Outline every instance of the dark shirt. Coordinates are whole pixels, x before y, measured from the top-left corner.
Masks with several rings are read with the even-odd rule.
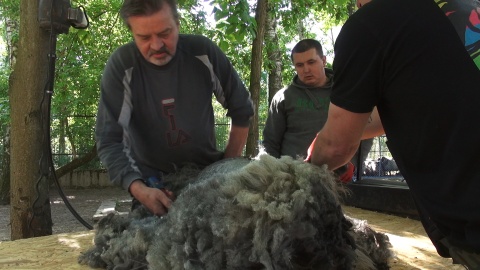
[[[480,115],[480,72],[448,18],[432,0],[374,0],[359,10],[348,19],[336,41],[334,66],[335,78],[331,99],[332,103],[351,112],[367,113],[376,105],[388,140],[387,144],[419,207],[422,211],[422,220],[435,225],[443,236],[447,236],[451,242],[463,247],[480,251],[480,171],[477,166],[480,162],[480,126],[476,122]],[[433,238],[434,245],[440,239]]]
[[[222,158],[224,154],[216,148],[214,117],[212,102],[213,94],[227,111],[227,116],[231,117],[233,125],[247,127],[254,112],[248,92],[231,64],[218,47],[205,37],[193,35],[180,35],[175,56],[169,63],[163,66],[157,66],[145,60],[133,42],[120,47],[109,59],[102,78],[100,100],[96,128],[96,137],[99,156],[102,162],[107,168],[111,181],[127,189],[133,180],[146,178],[161,172],[173,172],[188,163],[206,166]]]

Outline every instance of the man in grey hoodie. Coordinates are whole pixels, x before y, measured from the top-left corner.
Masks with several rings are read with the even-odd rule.
[[[278,158],[283,155],[291,156],[294,158],[307,156],[307,150],[311,142],[315,137],[319,127],[324,125],[328,115],[331,91],[333,83],[333,71],[326,67],[326,57],[323,53],[322,45],[317,40],[311,39],[304,39],[297,43],[292,50],[291,59],[297,74],[289,86],[277,92],[273,98],[270,106],[267,120],[263,133],[263,145],[267,153]],[[362,143],[361,160],[364,160],[372,145],[373,139],[369,139]]]

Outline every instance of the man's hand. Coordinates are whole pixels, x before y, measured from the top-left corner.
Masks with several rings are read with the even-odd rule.
[[[135,180],[130,186],[129,190],[132,195],[133,196],[150,211],[155,215],[160,216],[165,215],[168,211],[171,206],[171,204],[175,197],[171,191],[164,189],[151,188],[146,186],[142,180]]]
[[[348,162],[348,163],[342,166],[335,170],[334,171],[335,175],[336,175],[338,180],[343,183],[347,183],[351,182],[354,174],[355,168],[355,167],[352,162]],[[311,157],[316,137],[311,144],[307,152],[307,157],[304,162],[311,162]]]
[[[311,163],[309,162],[311,162],[311,158],[314,147],[314,145],[316,141],[316,136],[310,145],[307,151],[307,158],[303,161]]]
[[[335,170],[334,171],[335,175],[339,176],[338,177],[337,179],[341,182],[343,183],[347,183],[351,182],[354,174],[355,168],[355,167],[352,162],[348,162],[348,163]]]

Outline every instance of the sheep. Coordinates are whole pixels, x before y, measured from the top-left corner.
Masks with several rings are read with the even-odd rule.
[[[333,173],[324,166],[320,167],[285,156],[277,159],[267,154],[261,154],[252,160],[240,158],[226,159],[211,165],[203,170],[190,166],[165,178],[165,184],[178,195],[167,215],[160,217],[152,216],[144,207],[134,211],[127,217],[112,214],[100,220],[96,226],[95,245],[79,256],[79,263],[96,268],[117,269],[267,269],[389,269],[388,262],[392,255],[390,243],[387,236],[370,228],[366,222],[346,216],[341,209],[341,197],[346,191],[343,185],[337,182]]]
[[[383,173],[383,175],[394,175],[399,173],[399,169],[394,159],[387,158],[385,157],[381,157],[379,160],[380,166]]]

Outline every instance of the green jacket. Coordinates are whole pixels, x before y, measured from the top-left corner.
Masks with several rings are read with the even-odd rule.
[[[303,84],[296,75],[289,86],[277,92],[273,98],[269,109],[268,116],[263,133],[263,145],[267,153],[278,158],[283,155],[287,155],[295,158],[299,156],[306,157],[308,147],[315,137],[317,132],[323,127],[327,119],[330,100],[331,89],[333,84],[333,71],[325,68],[326,74],[329,79],[328,83],[321,87],[309,87]],[[307,91],[311,93],[312,97],[310,97]]]

